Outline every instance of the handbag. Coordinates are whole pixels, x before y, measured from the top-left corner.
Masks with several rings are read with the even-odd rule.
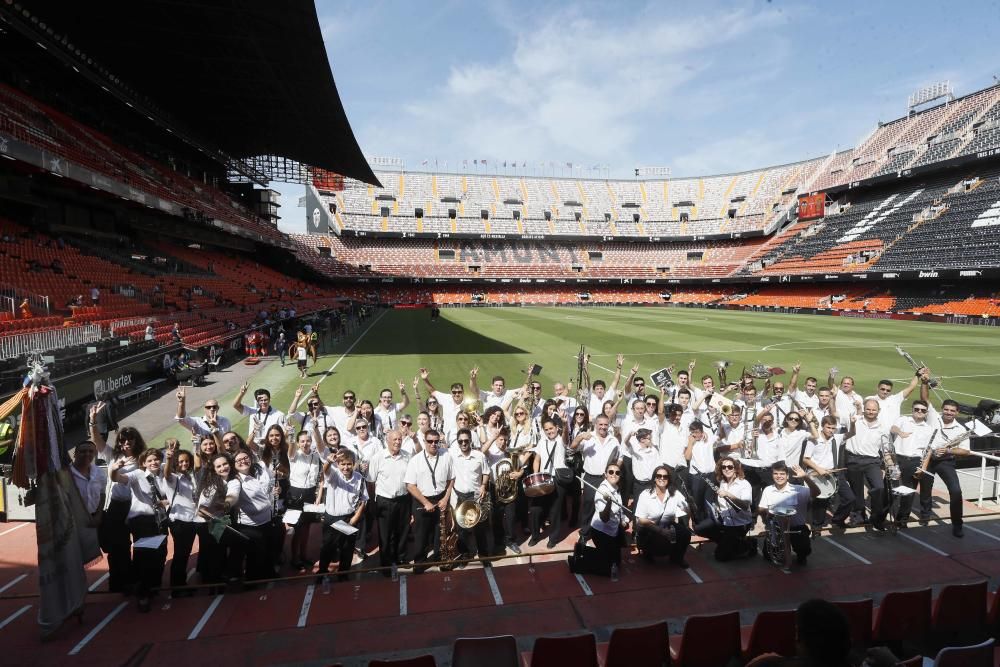
[[[554,477],[557,484],[564,487],[569,487],[573,485],[576,480],[576,477],[572,469],[567,467],[565,468],[558,468],[554,470]]]

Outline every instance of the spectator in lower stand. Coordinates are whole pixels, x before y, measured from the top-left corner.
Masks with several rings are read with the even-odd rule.
[[[21,303],[19,307],[20,313],[22,319],[30,319],[34,316],[30,306],[29,300],[26,297]]]
[[[164,375],[168,377],[172,377],[174,373],[175,369],[175,362],[173,358],[170,353],[166,353],[163,358],[162,365]]]
[[[100,291],[98,287],[95,286],[90,289],[90,296],[93,307],[99,305],[100,297]]]
[[[181,332],[179,323],[175,323],[171,333],[172,339],[173,337],[173,342],[177,343],[181,343]]]
[[[62,262],[57,257],[51,261],[50,267],[53,272],[57,274],[64,274],[64,268]]]

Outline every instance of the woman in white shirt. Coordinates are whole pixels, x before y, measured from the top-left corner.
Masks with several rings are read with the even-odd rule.
[[[271,524],[273,513],[275,496],[273,480],[267,467],[259,463],[253,463],[249,452],[239,452],[234,459],[236,475],[241,487],[237,505],[238,510],[236,530],[244,536],[247,540],[239,540],[231,548],[230,560],[237,565],[246,557],[245,573],[247,581],[271,578],[275,573],[273,562],[270,536],[273,531]]]
[[[622,499],[618,488],[622,473],[621,468],[615,460],[606,466],[604,479],[601,483],[595,495],[595,509],[591,524],[590,536],[594,543],[601,561],[610,565],[612,577],[620,566],[621,558],[621,548],[624,544],[624,523],[628,520],[622,516]]]
[[[170,587],[183,587],[187,582],[187,565],[198,530],[198,524],[195,520],[196,508],[194,496],[196,484],[192,472],[194,468],[194,457],[191,452],[183,450],[178,451],[178,442],[174,439],[168,439],[166,443],[166,455],[163,467],[163,480],[168,490],[170,530],[173,541],[173,553],[170,574]],[[172,596],[177,597],[193,595],[194,590],[174,590]],[[200,545],[199,552],[203,551]]]
[[[527,407],[519,404],[513,411],[513,420],[510,426],[511,434],[511,447],[515,448],[528,447],[529,448],[534,446],[536,439],[535,431]]]
[[[714,512],[716,521],[713,527],[701,534],[716,542],[715,559],[719,561],[727,561],[736,558],[755,556],[757,549],[756,539],[748,539],[747,534],[751,526],[751,506],[753,491],[749,482],[745,480],[741,462],[732,456],[721,457],[716,466],[715,481],[719,488],[715,495]]]
[[[100,546],[108,556],[109,591],[131,594],[134,583],[130,534],[126,522],[131,504],[131,493],[126,486],[111,483],[108,505],[103,515],[98,531]],[[107,462],[110,470],[117,469],[124,474],[138,469],[137,459],[145,449],[145,443],[140,433],[133,427],[123,427],[117,431],[115,445],[110,447],[98,429],[95,420],[100,403],[91,407],[89,422],[91,440],[96,446],[98,458]]]
[[[301,511],[305,504],[315,504],[323,459],[313,448],[313,437],[308,431],[302,430],[290,444],[289,456],[290,466],[290,485],[287,498],[287,509]],[[310,533],[310,525],[315,517],[310,513],[302,512],[296,522],[291,524],[294,528],[291,544],[291,567],[297,570],[306,569],[311,570],[314,563],[306,555]]]
[[[231,512],[239,500],[241,486],[235,475],[235,467],[231,457],[225,453],[216,455],[205,468],[205,473],[199,478],[195,492],[197,503],[197,513],[194,520],[198,525],[199,547],[199,569],[203,583],[217,583],[222,581],[228,560],[227,555],[230,546],[239,539],[228,531],[222,532],[218,538],[211,534],[212,521],[220,521],[228,525],[232,524]],[[231,567],[228,574],[232,578],[238,578],[239,572],[237,567]],[[243,451],[241,455],[249,457],[249,452]]]
[[[546,472],[552,475],[555,482],[556,476],[572,474],[566,466],[565,457],[565,444],[560,425],[552,416],[543,418],[542,427],[544,436],[535,447],[535,454],[532,461],[533,473]],[[547,547],[551,549],[556,546],[561,526],[561,518],[565,493],[565,485],[556,483],[554,492],[529,499],[529,523],[532,536],[529,541],[529,546],[533,546],[541,540],[542,519],[546,515],[551,526]]]
[[[131,499],[127,522],[134,543],[145,538],[164,537],[158,546],[134,547],[133,564],[135,569],[137,602],[140,612],[148,612],[153,590],[161,585],[167,552],[165,536],[168,522],[167,511],[166,488],[160,476],[162,456],[159,450],[151,449],[143,452],[138,459],[140,467],[127,473],[122,471],[128,464],[123,458],[116,463],[112,473],[112,478],[116,485],[131,490]]]
[[[682,494],[671,486],[672,476],[671,469],[665,465],[658,465],[652,473],[653,487],[643,491],[639,494],[635,512],[637,536],[636,541],[644,558],[651,561],[656,557],[667,555],[672,563],[686,569],[688,565],[684,557],[691,540],[691,532],[688,526],[690,509]]]
[[[88,514],[91,518],[87,527],[94,529],[100,525],[105,503],[106,496],[107,476],[103,469],[95,464],[97,449],[92,441],[84,441],[77,445],[74,451],[74,456],[71,468],[71,474]]]

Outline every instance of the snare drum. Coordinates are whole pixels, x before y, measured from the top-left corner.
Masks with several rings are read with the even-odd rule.
[[[525,477],[524,482],[524,492],[527,497],[540,497],[554,492],[555,488],[555,481],[553,475],[547,472],[536,472]]]
[[[812,480],[820,491],[817,499],[821,500],[830,498],[837,493],[838,485],[838,479],[833,473],[828,475],[813,475]]]
[[[790,507],[786,507],[778,506],[776,507],[769,508],[769,513],[776,517],[789,517],[796,514],[797,509]]]

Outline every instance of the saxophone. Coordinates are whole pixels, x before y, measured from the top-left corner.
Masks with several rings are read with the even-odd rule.
[[[458,555],[458,535],[451,511],[443,510],[439,510],[439,548],[438,557],[440,561],[454,561]],[[450,570],[454,566],[448,565],[444,565],[439,568],[442,570]]]
[[[901,483],[901,472],[896,457],[895,449],[891,437],[886,435],[882,435],[880,443],[879,452],[889,489],[892,494]]]
[[[756,415],[756,404],[746,404],[744,408],[743,417],[744,434],[743,435],[743,454],[745,458],[758,460],[757,449],[757,442],[754,433],[754,427]]]

